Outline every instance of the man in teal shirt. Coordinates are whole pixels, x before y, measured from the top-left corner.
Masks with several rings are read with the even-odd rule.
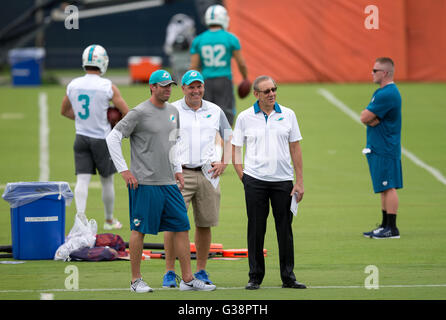
[[[199,35],[193,40],[190,51],[191,55],[191,64],[190,68],[194,70],[200,70],[205,80],[205,85],[206,89],[204,99],[213,102],[222,108],[231,126],[233,125],[235,113],[235,99],[233,91],[231,64],[232,57],[234,57],[243,79],[247,79],[247,68],[241,52],[241,46],[237,37],[231,33],[227,32],[229,21],[226,9],[220,5],[212,5],[207,10],[205,14],[205,22],[209,29]]]
[[[364,233],[364,236],[377,239],[400,238],[400,234],[396,224],[396,219],[399,199],[396,190],[403,187],[401,159],[401,97],[398,89],[393,81],[394,69],[394,64],[391,58],[383,57],[377,59],[373,68],[373,81],[381,86],[375,91],[369,104],[361,113],[361,120],[367,127],[367,143],[366,147],[363,151],[367,158],[373,185],[374,193],[381,193],[382,215],[382,223],[378,228],[372,231]]]

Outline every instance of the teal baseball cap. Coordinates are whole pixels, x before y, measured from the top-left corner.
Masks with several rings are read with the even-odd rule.
[[[182,80],[182,85],[188,85],[195,81],[200,81],[198,82],[204,83],[204,79],[200,72],[199,72],[195,70],[189,70],[183,75]]]
[[[155,70],[151,75],[149,79],[149,84],[159,84],[160,86],[164,86],[168,85],[172,83],[176,85],[176,82],[172,80],[172,78],[169,72],[165,70]]]

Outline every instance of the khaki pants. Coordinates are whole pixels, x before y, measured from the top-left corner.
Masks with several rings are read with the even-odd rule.
[[[219,221],[220,197],[220,185],[215,189],[212,185],[206,178],[201,171],[190,170],[183,167],[184,187],[182,192],[187,208],[189,208],[189,204],[192,202],[195,226],[200,227],[208,227],[217,226]]]

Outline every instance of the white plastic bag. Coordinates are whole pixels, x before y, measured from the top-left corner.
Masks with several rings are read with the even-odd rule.
[[[68,261],[70,260],[69,256],[72,251],[85,247],[89,247],[90,248],[94,247],[96,240],[97,228],[97,224],[94,219],[88,220],[85,215],[76,214],[75,219],[74,225],[65,239],[65,243],[60,246],[55,253],[54,260],[59,260]]]

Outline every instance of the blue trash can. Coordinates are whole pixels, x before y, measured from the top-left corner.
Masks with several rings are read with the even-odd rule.
[[[45,56],[45,48],[18,48],[17,49],[13,49],[8,52],[9,61],[11,68],[12,83],[14,86],[35,85],[40,85],[42,76],[43,61]]]
[[[34,260],[53,259],[56,251],[65,241],[65,206],[70,204],[73,197],[73,195],[67,182],[20,182],[18,183],[8,183],[2,197],[10,203],[11,225],[12,244],[13,258],[20,260]]]

